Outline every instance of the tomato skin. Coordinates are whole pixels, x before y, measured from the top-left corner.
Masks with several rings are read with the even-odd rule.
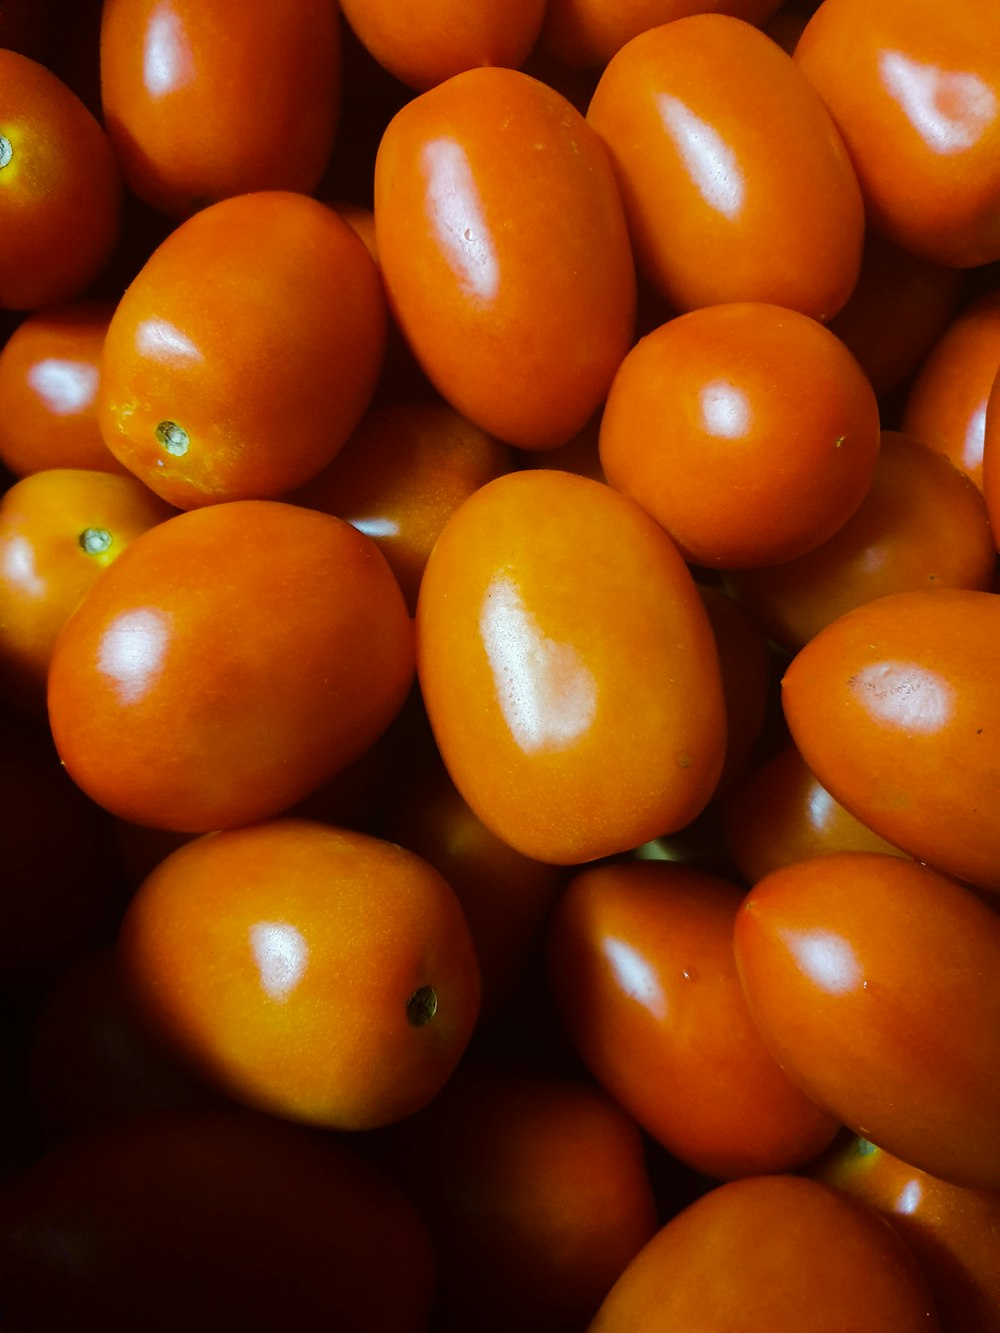
[[[725,721],[717,655],[709,621],[693,580],[672,543],[639,508],[603,484],[571,474],[539,469],[505,475],[480,489],[456,511],[440,536],[425,571],[417,611],[418,676],[436,741],[456,786],[486,826],[518,850],[539,860],[571,865],[624,850],[689,822],[706,803],[720,775],[724,755]]]
[[[408,103],[389,123],[379,147],[375,170],[375,214],[378,252],[391,306],[403,332],[432,383],[459,412],[500,439],[524,448],[543,449],[566,443],[600,406],[615,370],[631,343],[635,310],[634,267],[621,203],[604,147],[577,110],[564,97],[526,74],[506,69],[480,68],[457,75]]]
[[[285,819],[197,839],[173,852],[143,882],[129,906],[117,941],[118,960],[128,1001],[145,1028],[192,1071],[239,1102],[272,1114],[328,1128],[364,1130],[392,1123],[416,1112],[441,1090],[465,1048],[478,1016],[480,985],[474,951],[462,909],[446,881],[422,858],[383,840],[309,821]],[[428,989],[429,1014],[418,1007]]]
[[[224,200],[181,223],[154,252],[119,302],[109,326],[102,361],[98,419],[109,450],[167,502],[186,509],[227,500],[273,498],[305,482],[329,461],[361,419],[375,388],[385,347],[386,311],[379,275],[361,239],[333,210],[303,195],[271,190]]]
[[[736,959],[750,1011],[768,1048],[793,1080],[850,1129],[923,1170],[959,1185],[985,1189],[1000,1189],[1000,1100],[994,1075],[1000,1042],[1000,1000],[993,982],[1000,964],[1000,921],[993,909],[957,881],[900,857],[858,852],[829,854],[788,865],[760,879],[746,899],[735,926]]]
[[[864,1329],[869,1333],[934,1333],[940,1326],[924,1280],[910,1251],[876,1211],[819,1182],[792,1176],[763,1176],[723,1184],[701,1197],[666,1224],[623,1273],[589,1328],[589,1333],[661,1333],[683,1329],[687,1333],[756,1333],[765,1328],[776,1333],[843,1333],[847,1329]]]
[[[824,787],[856,817],[895,846],[949,874],[992,891],[1000,891],[1000,815],[994,795],[1000,782],[1000,762],[994,741],[1000,729],[1000,698],[995,677],[1000,654],[1000,597],[993,592],[945,589],[895,593],[847,612],[815,636],[792,660],[783,680],[783,708],[793,740]]]
[[[640,272],[679,312],[724,302],[753,301],[780,305],[824,321],[843,307],[856,281],[861,260],[864,220],[860,193],[850,162],[827,110],[790,58],[761,31],[738,19],[718,14],[699,14],[670,22],[633,38],[608,62],[595,91],[586,119],[607,143],[619,182]]]
[[[177,515],[137,538],[103,574],[58,637],[49,676],[49,717],[57,747],[74,781],[113,813],[137,823],[184,832],[200,832],[252,822],[287,808],[352,761],[379,737],[403,704],[413,676],[413,631],[398,585],[373,542],[341,520],[280,502],[246,500]],[[281,635],[261,632],[269,624],[282,624]]]
[[[862,188],[869,224],[900,246],[935,262],[962,268],[982,265],[1000,257],[1000,173],[995,169],[1000,142],[1000,63],[995,42],[983,40],[984,9],[979,0],[959,0],[943,8],[936,0],[886,0],[873,7],[868,0],[824,0],[797,43],[795,61],[830,109],[850,153]]]
[[[181,219],[206,203],[253,190],[291,190],[309,194],[319,182],[333,145],[340,101],[340,47],[337,6],[330,0],[299,0],[279,7],[260,0],[216,0],[209,8],[194,0],[110,0],[102,6],[100,41],[101,97],[104,120],[130,189],[153,207]]]
[[[1000,368],[998,368],[987,402],[984,426],[983,467],[983,492],[995,539],[1000,543],[1000,498]]]

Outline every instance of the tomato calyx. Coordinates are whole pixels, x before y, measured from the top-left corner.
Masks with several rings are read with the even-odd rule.
[[[176,457],[181,457],[187,454],[190,446],[190,439],[186,430],[175,422],[170,420],[164,420],[159,423],[155,429],[155,436],[157,441],[166,452]]]
[[[412,1027],[422,1027],[433,1019],[437,1011],[438,1001],[436,992],[432,986],[426,985],[420,987],[411,994],[406,1003],[406,1012],[408,1021]]]
[[[13,147],[9,139],[0,134],[0,169],[2,169],[10,163],[13,157]]]
[[[80,533],[78,540],[80,546],[87,555],[98,555],[106,553],[113,544],[113,536],[106,528],[88,527]]]

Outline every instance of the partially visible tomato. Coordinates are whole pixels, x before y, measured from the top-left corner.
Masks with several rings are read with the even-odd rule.
[[[752,615],[723,589],[715,585],[699,585],[699,590],[711,623],[719,657],[720,675],[726,710],[726,753],[717,795],[731,786],[744,772],[765,726],[771,680],[771,656],[765,635]]]

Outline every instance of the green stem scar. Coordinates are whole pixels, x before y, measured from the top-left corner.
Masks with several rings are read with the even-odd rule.
[[[107,551],[111,546],[113,541],[112,534],[104,528],[87,527],[79,536],[79,543],[84,552],[89,555],[101,554]]]
[[[159,423],[156,428],[155,435],[158,442],[166,452],[174,456],[183,456],[189,451],[190,441],[187,432],[175,422],[167,420]]]
[[[407,1001],[406,1006],[407,1019],[412,1026],[417,1027],[423,1026],[433,1018],[437,1010],[437,995],[432,986],[422,986],[411,995]]]
[[[6,167],[12,159],[13,155],[13,148],[9,140],[4,136],[0,135],[0,169]]]

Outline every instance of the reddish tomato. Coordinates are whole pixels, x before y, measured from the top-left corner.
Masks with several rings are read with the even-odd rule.
[[[580,1081],[486,1071],[458,1076],[420,1118],[411,1152],[414,1195],[430,1225],[442,1262],[441,1313],[452,1316],[455,1328],[578,1333],[590,1319],[623,1269],[655,1232],[656,1209],[639,1130],[626,1113],[602,1091]]]
[[[724,756],[725,720],[717,655],[708,617],[689,572],[671,542],[638,507],[603,484],[564,472],[530,470],[501,477],[480,489],[455,512],[439,538],[426,568],[417,611],[418,669],[423,695],[441,754],[460,792],[487,827],[520,851],[539,860],[573,864],[624,850],[689,822],[704,806],[717,783]]]
[[[111,452],[167,501],[185,509],[225,500],[275,497],[308,480],[332,458],[362,417],[376,385],[385,345],[385,306],[377,270],[358,235],[329,208],[302,195],[273,190],[223,200],[182,223],[153,254],[120,301],[108,329],[103,358],[99,410],[102,433]]]
[[[134,477],[93,471],[53,469],[30,474],[7,490],[0,504],[0,692],[20,709],[44,719],[48,671],[57,635],[99,576],[138,535],[177,513]]]
[[[730,586],[772,638],[795,651],[842,613],[893,592],[946,588],[991,589],[997,555],[985,504],[975,484],[946,457],[909,435],[887,431],[883,433],[873,482],[860,507],[841,529],[819,547],[790,562],[769,568],[737,571],[729,577]]]
[[[796,46],[795,62],[827,103],[850,152],[863,191],[867,216],[873,227],[904,248],[939,263],[961,267],[979,266],[1000,257],[1000,170],[1000,47],[983,37],[984,10],[981,0],[958,0],[943,6],[939,0],[882,0],[874,7],[869,0],[824,0]]]
[[[249,1333],[286,1333],[291,1329],[362,1329],[377,1333],[424,1333],[431,1297],[434,1270],[426,1228],[399,1190],[335,1139],[244,1112],[213,1110],[144,1115],[62,1145],[22,1174],[0,1199],[0,1264],[5,1316],[32,1333],[71,1329],[76,1333],[164,1333],[181,1328],[197,1333],[237,1327]]]
[[[789,1176],[769,1176],[731,1182],[714,1189],[672,1219],[625,1270],[591,1325],[588,1333],[721,1333],[761,1333],[844,1333],[848,1329],[876,1333],[935,1333],[940,1327],[927,1286],[911,1252],[886,1221],[871,1208],[820,1182]]]
[[[264,0],[215,0],[209,8],[195,0],[105,0],[102,9],[100,60],[103,117],[129,186],[138,196],[169,215],[183,218],[206,203],[250,191],[275,190],[311,191],[317,186],[332,149],[340,99],[340,55],[338,11],[334,0],[300,0],[279,6]]]
[[[737,602],[719,587],[699,585],[699,591],[709,617],[718,651],[722,686],[726,710],[726,754],[718,790],[725,790],[740,776],[749,763],[753,749],[761,735],[765,724],[771,675],[771,656],[766,638],[754,618]]]
[[[99,428],[96,409],[101,357],[106,330],[113,311],[112,303],[81,301],[31,314],[16,328],[0,352],[0,400],[5,405],[0,421],[0,459],[18,477],[49,468],[79,468],[123,473],[125,469],[108,451]]]
[[[56,744],[73,779],[114,814],[149,826],[197,832],[249,823],[286,809],[361,754],[384,731],[405,700],[413,675],[413,631],[398,585],[373,542],[341,520],[284,503],[245,501],[180,514],[137,538],[98,581],[59,637],[49,674],[49,713]]]
[[[692,868],[660,862],[634,862],[588,869],[572,881],[553,912],[548,938],[549,977],[562,1018],[573,1043],[593,1074],[648,1132],[680,1160],[711,1177],[725,1178],[788,1170],[809,1160],[829,1144],[841,1123],[815,1105],[780,1070],[756,1034],[742,994],[732,949],[733,924],[744,895],[739,886]]]
[[[945,1327],[967,1333],[995,1333],[1000,1325],[1000,1193],[966,1189],[947,1183],[912,1167],[864,1139],[853,1138],[839,1144],[810,1168],[810,1175],[843,1190],[882,1212],[906,1241],[926,1275]]]
[[[393,118],[382,139],[375,168],[375,211],[378,249],[390,302],[403,331],[433,384],[463,415],[501,439],[526,448],[547,448],[565,443],[597,409],[632,338],[635,304],[634,269],[621,202],[602,143],[573,106],[562,96],[530,76],[509,69],[481,68],[460,74],[411,101]]]
[[[760,31],[741,20],[717,14],[699,14],[668,23],[635,37],[612,58],[599,81],[586,118],[607,144],[618,176],[639,268],[678,311],[733,301],[771,302],[819,319],[830,318],[844,305],[858,277],[865,221],[858,186],[844,147],[822,102],[788,56]]]
[[[365,1129],[398,1121],[423,1107],[445,1084],[470,1038],[478,1016],[480,985],[473,947],[461,907],[446,881],[426,861],[392,843],[308,821],[286,819],[198,839],[174,851],[146,879],[129,905],[117,944],[127,996],[143,1024],[191,1069],[241,1103],[292,1119],[340,1129]]]
[[[1000,366],[997,373],[988,399],[984,425],[983,478],[983,491],[995,539],[1000,532]]]
[[[990,890],[1000,891],[1000,811],[993,796],[1000,782],[1000,690],[996,676],[1000,659],[1000,596],[988,592],[942,589],[899,593],[876,600],[843,615],[812,639],[793,660],[783,682],[784,712],[793,737],[804,758],[825,788],[855,816],[892,844],[946,872]]]
[[[0,259],[0,307],[18,310],[30,310],[71,300],[82,294],[104,268],[118,237],[121,196],[119,172],[115,154],[100,124],[65,83],[45,67],[15,51],[0,49],[0,230],[4,238]]]
[[[600,428],[600,455],[609,482],[642,505],[668,531],[689,561],[708,566],[736,568],[790,561],[831,537],[860,506],[873,477],[879,442],[879,414],[873,391],[853,357],[833,334],[809,317],[770,304],[743,303],[708,307],[671,320],[641,340],[627,355],[613,382]]]
[[[791,1078],[848,1127],[915,1166],[958,1185],[1000,1189],[1000,1096],[994,1072],[1000,1053],[1000,996],[994,983],[1000,964],[1000,921],[993,909],[956,881],[909,860],[875,853],[849,852],[816,857],[774,871],[755,884],[740,911],[735,928],[736,957],[749,1008],[767,1046]]]

